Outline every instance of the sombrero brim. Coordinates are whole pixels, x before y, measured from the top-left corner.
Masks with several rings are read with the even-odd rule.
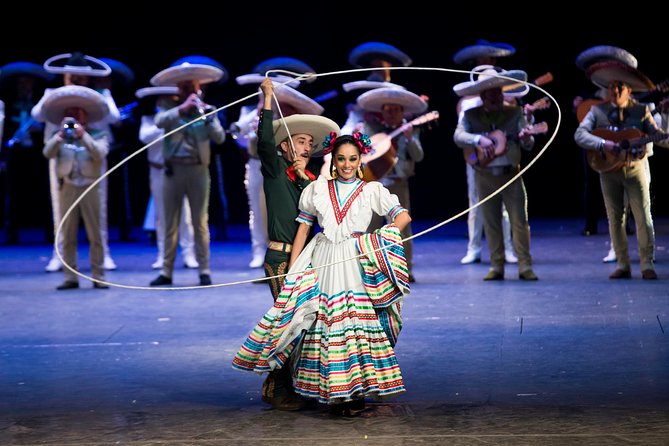
[[[223,71],[216,67],[210,65],[183,63],[183,64],[167,68],[152,77],[150,83],[155,86],[176,86],[179,82],[198,80],[201,84],[205,84],[219,81],[223,75]]]
[[[638,63],[636,58],[629,52],[621,48],[613,46],[601,45],[589,48],[578,55],[575,61],[576,66],[580,69],[584,71],[590,66],[595,63],[611,60],[615,60],[637,69]]]
[[[325,109],[321,105],[314,100],[292,88],[285,85],[278,84],[274,86],[274,93],[277,99],[280,104],[284,103],[290,105],[297,110],[297,114],[304,114],[321,115]]]
[[[363,80],[359,81],[349,82],[342,85],[343,90],[347,92],[363,89],[369,90],[379,88],[391,88],[406,89],[403,86],[389,82],[373,81]]]
[[[349,55],[349,62],[352,66],[360,68],[370,68],[372,60],[379,59],[390,62],[392,66],[408,66],[412,64],[411,58],[406,54],[394,46],[380,42],[368,42],[360,45],[353,49]]]
[[[37,64],[30,62],[13,62],[5,65],[0,68],[0,83],[6,81],[11,78],[21,76],[30,76],[47,82],[51,80],[54,76],[45,71],[43,67]]]
[[[135,96],[140,99],[150,96],[165,95],[176,95],[180,92],[176,86],[161,86],[157,87],[147,87],[136,90]]]
[[[256,85],[261,83],[265,79],[265,75],[252,73],[251,74],[241,75],[235,78],[238,85]],[[287,85],[293,88],[299,87],[301,81],[299,81],[287,76],[276,74],[270,74],[269,76],[274,82]]]
[[[339,125],[332,120],[323,116],[307,114],[296,114],[287,117],[283,120],[277,119],[273,121],[273,130],[275,142],[278,145],[289,136],[286,126],[291,135],[302,134],[307,134],[312,136],[315,147],[311,155],[322,155],[322,144],[326,137],[333,130],[338,136],[341,131]]]
[[[453,57],[453,62],[457,64],[464,64],[470,61],[474,61],[479,58],[484,57],[505,57],[513,55],[515,52],[515,48],[510,45],[503,43],[490,43],[488,44],[478,44],[469,46],[462,49],[455,53]]]
[[[523,82],[527,82],[527,73],[521,70],[511,70],[507,71],[503,71],[480,80],[463,82],[458,84],[453,87],[453,91],[459,96],[466,96],[477,95],[486,90],[494,88],[502,88],[503,91],[512,91],[521,87]]]
[[[362,109],[375,112],[381,112],[382,108],[384,104],[398,104],[403,106],[404,114],[415,114],[424,112],[428,108],[428,104],[419,96],[409,91],[402,89],[385,87],[374,89],[364,93],[357,98],[357,103]]]
[[[611,81],[619,81],[627,83],[634,92],[644,92],[655,89],[654,83],[647,77],[635,68],[617,61],[606,61],[592,64],[586,71],[586,76],[597,86],[606,90]]]
[[[69,108],[76,107],[85,109],[89,123],[100,121],[110,112],[105,98],[101,94],[90,88],[81,86],[71,85],[58,88],[51,91],[43,103],[43,110],[46,120],[54,124],[60,124],[64,116],[65,111]]]
[[[112,71],[110,66],[101,60],[90,56],[84,55],[83,57],[88,65],[84,66],[80,66],[66,65],[72,56],[72,53],[65,53],[50,58],[44,62],[43,67],[47,72],[57,74],[69,74],[82,75],[96,77],[104,77],[110,75]]]

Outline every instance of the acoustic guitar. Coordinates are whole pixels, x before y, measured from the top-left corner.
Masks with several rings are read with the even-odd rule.
[[[493,141],[493,148],[485,149],[479,146],[470,149],[470,147],[463,149],[463,154],[466,162],[473,166],[485,167],[496,158],[503,155],[507,152],[507,135],[501,130],[498,129],[484,134],[485,136]],[[525,132],[534,135],[548,132],[548,124],[544,121],[525,128]]]
[[[380,132],[370,137],[372,150],[369,153],[362,155],[361,160],[364,165],[363,174],[363,180],[367,182],[378,180],[390,172],[398,161],[397,150],[393,143],[393,139],[405,131],[415,126],[424,124],[439,118],[439,111],[431,111],[416,118],[405,124],[397,128],[388,134]]]
[[[599,128],[592,131],[592,134],[601,138],[617,142],[616,147],[612,150],[586,150],[587,161],[592,169],[600,173],[605,173],[617,171],[627,163],[643,158],[646,153],[645,144],[660,141],[669,137],[669,134],[659,132],[652,135],[646,135],[640,130],[636,128],[629,128],[618,130],[612,130],[605,128]]]

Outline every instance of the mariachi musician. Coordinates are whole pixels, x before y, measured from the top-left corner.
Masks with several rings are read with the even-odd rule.
[[[641,92],[654,89],[654,83],[635,68],[614,59],[597,63],[588,68],[586,74],[595,85],[608,88],[608,101],[592,106],[581,122],[575,133],[575,142],[587,151],[589,156],[597,160],[600,174],[600,182],[604,199],[612,242],[616,257],[616,268],[608,277],[612,279],[631,279],[631,269],[624,215],[626,195],[636,223],[641,274],[643,279],[652,280],[657,279],[653,259],[655,247],[655,240],[650,201],[649,180],[645,167],[646,153],[645,143],[666,138],[665,134],[659,131],[648,106],[633,99],[632,91]],[[638,145],[629,143],[629,133],[637,130],[637,135],[648,134],[656,136],[649,139],[638,137]]]
[[[452,88],[459,97],[480,95],[482,105],[467,109],[459,121],[454,134],[454,143],[465,150],[482,148],[476,156],[480,162],[474,164],[476,186],[479,192],[479,197],[483,199],[496,192],[520,172],[521,149],[531,150],[534,144],[532,132],[528,130],[526,117],[521,106],[505,104],[503,89],[514,88],[519,82],[527,80],[527,74],[520,70],[501,70],[497,76],[479,76],[477,80],[460,83]],[[527,213],[527,196],[522,177],[519,177],[499,193],[481,204],[481,211],[486,238],[490,254],[491,268],[483,280],[504,280],[505,250],[502,232],[502,203],[509,213],[513,243],[518,259],[518,279],[531,281],[538,279],[532,268],[532,259],[530,253],[530,232]],[[489,162],[488,157],[496,143],[488,133],[498,130],[502,131],[507,139],[503,152]]]
[[[365,181],[378,180],[393,194],[397,195],[401,205],[411,213],[409,187],[409,178],[415,175],[415,163],[423,160],[424,153],[420,138],[420,129],[409,124],[406,118],[422,113],[428,108],[427,102],[420,96],[407,90],[389,87],[384,87],[367,91],[358,97],[357,104],[362,110],[380,113],[381,121],[365,121],[365,133],[369,135],[390,134],[401,126],[405,129],[392,139],[390,149],[381,157],[367,163],[365,167],[366,174]],[[412,271],[412,240],[406,240],[404,244],[410,283],[415,281]],[[374,216],[368,230],[375,230],[384,224],[383,217]],[[375,170],[373,163],[381,164],[389,159],[388,168],[369,177]],[[401,233],[403,239],[407,239],[413,235],[410,223]]]

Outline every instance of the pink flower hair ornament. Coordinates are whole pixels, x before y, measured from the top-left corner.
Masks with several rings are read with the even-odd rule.
[[[372,145],[369,136],[359,131],[355,131],[352,135],[354,139],[358,145],[362,154],[368,154],[372,149]]]
[[[360,150],[361,154],[367,154],[372,150],[371,141],[368,135],[365,134],[358,131],[355,131],[350,137],[358,146]],[[336,132],[330,132],[324,140],[323,144],[323,150],[324,154],[330,154],[334,148],[335,143],[338,138]]]

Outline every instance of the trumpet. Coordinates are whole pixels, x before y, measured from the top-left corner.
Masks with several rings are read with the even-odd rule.
[[[259,120],[259,115],[255,110],[246,114],[239,120],[231,124],[229,128],[226,132],[235,140],[243,139],[247,139],[254,136],[258,126]]]

